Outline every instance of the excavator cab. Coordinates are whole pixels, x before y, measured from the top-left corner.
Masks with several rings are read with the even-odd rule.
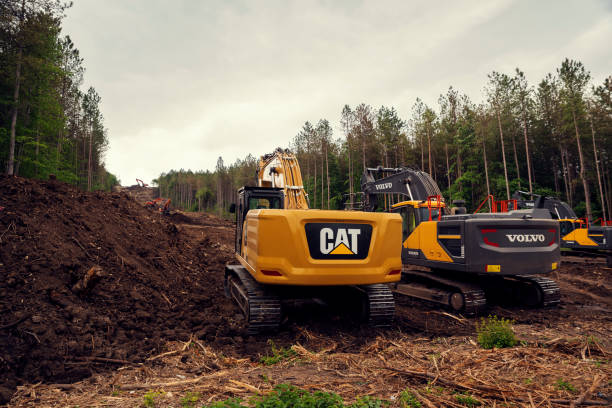
[[[426,221],[438,221],[444,213],[445,203],[434,201],[428,200],[430,201],[404,201],[391,206],[391,212],[400,214],[402,218],[402,231],[403,241],[407,239],[421,222]]]
[[[282,188],[250,187],[246,186],[239,189],[238,194],[238,203],[230,208],[230,212],[236,212],[236,223],[235,250],[237,254],[241,253],[243,231],[244,221],[249,210],[266,209],[280,209],[284,208],[284,194]]]

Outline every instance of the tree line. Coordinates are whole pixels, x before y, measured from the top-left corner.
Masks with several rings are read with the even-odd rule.
[[[429,172],[439,185],[448,202],[462,198],[473,211],[489,194],[498,199],[510,199],[514,191],[523,190],[531,193],[558,197],[566,201],[582,216],[587,216],[591,220],[612,218],[612,181],[610,175],[612,163],[612,75],[599,84],[592,83],[590,73],[580,61],[565,59],[556,70],[535,83],[530,83],[520,69],[507,73],[494,71],[487,76],[481,102],[475,103],[466,95],[451,87],[439,96],[437,106],[430,106],[417,97],[408,116],[403,118],[394,107],[381,106],[377,109],[365,103],[352,107],[345,105],[340,111],[340,119],[334,136],[334,129],[327,119],[305,123],[289,145],[298,157],[312,208],[338,209],[358,204],[361,176],[365,167],[410,167]],[[162,175],[156,180],[164,194],[174,197],[180,192],[191,199],[174,200],[179,207],[192,210],[215,210],[221,213],[228,203],[235,199],[235,192],[241,185],[254,185],[256,161],[251,155],[227,167],[220,158],[214,171],[197,172],[173,171]]]
[[[109,189],[118,182],[117,178],[105,170],[103,159],[108,146],[108,137],[100,107],[101,97],[92,86],[85,92],[81,91],[85,71],[79,51],[69,36],[61,35],[61,24],[65,11],[72,5],[59,0],[3,0],[0,4],[0,164],[7,174],[35,178],[46,178],[52,173],[60,180],[71,183],[87,190]]]

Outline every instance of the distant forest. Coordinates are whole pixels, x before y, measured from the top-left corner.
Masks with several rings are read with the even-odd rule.
[[[108,145],[108,137],[100,107],[100,97],[94,88],[90,87],[86,92],[81,92],[84,74],[83,60],[71,38],[61,34],[61,22],[69,3],[57,0],[1,0],[0,5],[0,166],[7,174],[33,178],[47,178],[51,174],[55,174],[57,179],[68,182],[88,190],[109,189],[118,182],[115,176],[105,171],[103,159]]]
[[[612,217],[612,181],[609,174],[612,164],[612,75],[599,84],[592,83],[589,72],[580,61],[565,59],[554,72],[547,75],[536,84],[530,82],[518,68],[512,73],[491,72],[486,79],[481,103],[475,103],[452,86],[439,97],[437,107],[429,106],[417,98],[408,117],[403,117],[395,108],[383,106],[377,109],[365,103],[352,107],[346,105],[339,110],[341,135],[334,135],[330,120],[306,121],[288,146],[297,154],[312,208],[340,209],[360,191],[360,181],[364,167],[410,167],[428,172],[437,181],[447,201],[463,199],[472,210],[491,193],[497,199],[508,199],[517,190],[558,197],[572,205],[580,216],[588,216],[590,220]],[[161,174],[156,180],[162,195],[172,198],[174,205],[184,209],[216,211],[223,214],[229,203],[235,201],[236,191],[241,185],[254,185],[257,159],[251,155],[227,166],[220,156],[215,171],[196,172],[181,170]]]

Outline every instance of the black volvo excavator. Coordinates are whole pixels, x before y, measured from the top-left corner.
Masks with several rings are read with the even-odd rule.
[[[383,207],[380,202],[384,199],[384,210],[399,213],[403,220],[401,252],[403,268],[401,281],[390,285],[394,292],[443,304],[469,315],[479,314],[489,301],[502,301],[534,307],[558,305],[561,291],[554,281],[542,276],[558,268],[560,260],[559,224],[543,206],[543,199],[534,204],[535,208],[505,212],[469,214],[462,205],[449,209],[438,186],[428,173],[407,168],[367,168],[362,177],[363,211],[376,211]]]

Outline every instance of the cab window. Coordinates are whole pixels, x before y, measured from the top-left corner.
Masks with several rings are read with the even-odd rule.
[[[254,209],[280,209],[280,200],[277,196],[273,198],[249,198],[249,210]]]
[[[574,224],[570,221],[561,221],[560,224],[560,233],[561,237],[562,237],[568,234],[574,230],[573,225]]]
[[[419,208],[419,211],[420,219],[424,221],[428,221],[429,219],[429,209],[426,207],[422,207],[424,208]],[[432,208],[431,211],[431,220],[433,221],[438,221],[439,211],[441,211],[437,208]]]
[[[417,223],[415,209],[411,207],[404,207],[399,210],[399,212],[402,217],[402,234],[404,239],[408,237],[412,233],[416,227]]]

